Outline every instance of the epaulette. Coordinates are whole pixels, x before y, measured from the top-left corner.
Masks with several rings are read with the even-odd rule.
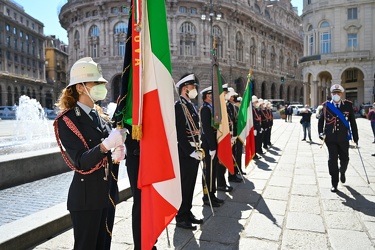
[[[346,99],[342,101],[347,102],[348,102],[352,104],[353,102],[349,100]]]

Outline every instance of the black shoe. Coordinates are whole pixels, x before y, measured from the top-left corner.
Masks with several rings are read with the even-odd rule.
[[[255,159],[257,159],[255,160],[262,158],[261,156],[256,155],[252,158]],[[244,176],[244,173],[243,174]]]
[[[331,192],[337,192],[337,187],[332,187],[331,190]]]
[[[217,190],[227,192],[231,192],[233,189],[233,187],[229,186],[223,186],[225,187],[219,186],[218,185]]]
[[[266,153],[262,151],[257,154],[260,154],[262,155]]]
[[[215,196],[214,196],[210,198],[212,199],[211,200],[217,203],[222,204],[224,203],[224,200],[220,199]]]
[[[264,149],[268,149],[268,147],[267,146],[263,146]]]
[[[228,178],[229,182],[233,182],[240,183],[242,182],[242,179],[237,177],[238,176],[233,176],[235,177],[230,177]]]
[[[247,173],[241,170],[241,174],[243,175],[247,175],[245,174]],[[258,157],[260,158],[259,155]]]
[[[194,215],[190,215],[188,219],[189,221],[190,222],[194,224],[203,224],[203,219],[197,219]]]
[[[371,156],[375,156],[375,154],[371,154]]]
[[[312,142],[312,140],[313,139],[309,138],[310,142]]]
[[[341,173],[340,177],[340,181],[343,183],[347,182],[346,181],[346,178],[345,173]]]
[[[176,226],[184,229],[196,230],[197,228],[197,227],[192,225],[190,221],[181,221],[183,222],[178,222],[177,221]]]
[[[306,141],[306,139],[302,139],[301,141]]]
[[[212,205],[212,207],[220,207],[221,205],[221,204],[216,202],[212,200],[211,199]],[[203,200],[204,205],[210,206],[210,204],[209,200]]]

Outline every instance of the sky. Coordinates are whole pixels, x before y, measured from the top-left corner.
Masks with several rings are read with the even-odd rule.
[[[24,7],[25,12],[43,23],[44,25],[44,35],[54,35],[66,44],[68,44],[67,34],[66,30],[62,28],[59,22],[58,15],[58,8],[67,2],[67,0],[36,0],[38,1],[32,0],[12,0]],[[291,0],[293,7],[298,7],[298,14],[301,15],[302,13],[303,0]]]

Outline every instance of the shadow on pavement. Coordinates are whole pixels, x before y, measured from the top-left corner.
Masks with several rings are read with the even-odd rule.
[[[361,212],[366,215],[373,217],[375,217],[375,203],[371,201],[368,200],[358,192],[356,190],[349,186],[344,186],[347,188],[354,198],[350,197],[344,193],[340,191],[337,192],[337,194],[346,200],[342,202],[342,204],[351,208],[354,210]]]

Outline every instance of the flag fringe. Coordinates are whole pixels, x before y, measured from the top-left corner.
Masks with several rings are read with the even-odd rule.
[[[133,125],[132,128],[132,139],[138,140],[139,141],[142,137],[142,125]]]

